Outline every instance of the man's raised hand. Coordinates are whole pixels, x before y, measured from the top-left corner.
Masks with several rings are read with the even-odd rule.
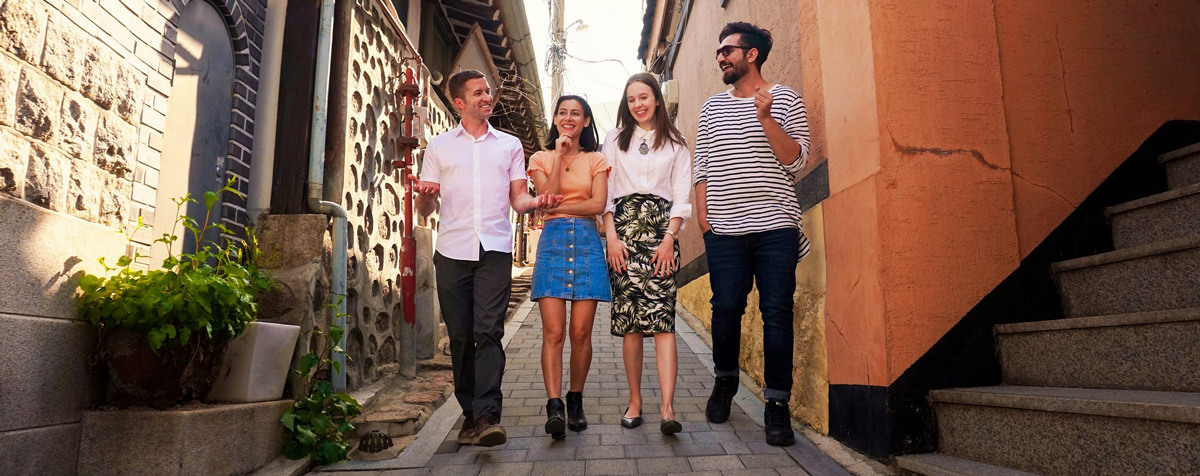
[[[756,93],[754,98],[754,102],[756,109],[756,113],[757,119],[761,121],[771,117],[771,109],[773,102],[773,95],[767,90],[756,88]]]
[[[411,189],[419,195],[434,196],[436,197],[440,192],[440,186],[438,183],[424,182],[420,181],[414,174],[409,174],[407,176],[411,183]]]

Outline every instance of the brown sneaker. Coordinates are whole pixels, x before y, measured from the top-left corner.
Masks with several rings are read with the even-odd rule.
[[[468,413],[469,414],[464,414],[464,420],[457,438],[457,443],[461,445],[471,445],[476,434],[475,429],[476,425],[472,415]]]
[[[493,415],[485,414],[476,422],[475,429],[475,435],[472,441],[472,445],[487,447],[497,446],[506,443],[507,437],[504,429],[499,424],[499,418]]]

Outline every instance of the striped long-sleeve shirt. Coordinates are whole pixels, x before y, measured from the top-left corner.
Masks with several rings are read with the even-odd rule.
[[[799,94],[786,86],[776,85],[769,90],[773,97],[771,114],[787,134],[801,145],[800,157],[787,166],[777,160],[764,131],[756,116],[754,98],[738,98],[725,91],[708,99],[701,108],[693,169],[693,184],[707,182],[707,220],[714,233],[726,235],[741,235],[787,228],[800,228],[800,259],[804,258],[809,250],[809,243],[803,232],[800,209],[795,194],[795,175],[806,165],[809,151],[809,132],[803,100]]]

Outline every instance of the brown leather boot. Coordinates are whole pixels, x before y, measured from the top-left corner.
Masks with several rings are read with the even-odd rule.
[[[476,423],[474,420],[473,415],[465,412],[463,424],[457,437],[457,443],[461,445],[470,445],[475,437],[476,431],[475,432]]]
[[[480,417],[475,426],[475,435],[472,442],[473,445],[487,447],[497,446],[506,443],[507,437],[504,429],[499,424],[499,419],[496,415],[485,414]]]

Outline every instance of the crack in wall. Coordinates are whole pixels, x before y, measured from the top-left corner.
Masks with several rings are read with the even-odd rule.
[[[929,154],[943,157],[964,154],[971,155],[981,164],[987,168],[993,170],[1007,170],[1009,169],[987,162],[981,151],[974,149],[951,149],[905,146],[900,144],[896,141],[894,136],[888,131],[894,148],[903,155],[916,155]]]
[[[1073,209],[1078,208],[1079,204],[1076,204],[1059,193],[1055,190],[1047,186],[1036,183],[1028,179],[1013,171],[1009,171],[1013,176],[1022,180],[1028,184],[1041,189],[1048,191],[1062,200],[1069,205]]]
[[[1073,134],[1074,130],[1073,111],[1067,87],[1067,83],[1065,65],[1062,47],[1059,38],[1059,28],[1056,24],[1055,29],[1055,43],[1057,48],[1059,64],[1060,68],[1062,85],[1063,92],[1066,103],[1070,130]]]

